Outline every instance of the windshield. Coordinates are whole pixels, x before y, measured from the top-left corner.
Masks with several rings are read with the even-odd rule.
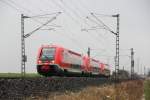
[[[42,61],[53,60],[54,60],[55,50],[55,48],[43,48],[42,50],[41,59]]]

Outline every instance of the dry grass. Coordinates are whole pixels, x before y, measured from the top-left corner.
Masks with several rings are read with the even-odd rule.
[[[144,86],[143,81],[129,81],[129,82],[121,83],[121,84],[117,85],[117,88],[116,88],[116,94],[115,95],[116,95],[116,98],[121,98],[121,100],[141,100],[143,96],[143,93],[144,93],[143,85]],[[116,94],[118,94],[117,96]],[[119,92],[117,93],[117,92]]]
[[[95,87],[97,86],[91,86],[86,88],[81,91],[77,92],[72,92],[66,91],[65,93],[61,94],[62,95],[56,93],[52,93],[48,96],[48,100],[141,100],[143,95],[143,82],[141,81],[128,81],[130,82],[126,82],[116,85],[117,86],[111,85],[101,86]],[[42,97],[38,98],[38,100],[42,100],[45,98],[40,98]]]

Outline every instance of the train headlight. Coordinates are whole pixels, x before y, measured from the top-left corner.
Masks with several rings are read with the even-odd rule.
[[[38,60],[38,64],[41,64],[43,62],[40,60]]]
[[[56,62],[53,60],[50,62],[53,64]]]

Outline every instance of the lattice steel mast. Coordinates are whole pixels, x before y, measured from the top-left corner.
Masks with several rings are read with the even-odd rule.
[[[25,65],[26,66],[27,57],[25,53],[25,38],[27,38],[33,34],[35,32],[39,30],[43,27],[45,26],[54,20],[55,20],[58,15],[62,13],[61,12],[55,13],[53,14],[57,14],[45,23],[43,24],[39,27],[27,34],[24,34],[24,20],[27,18],[40,17],[38,16],[42,17],[40,16],[46,16],[44,15],[34,16],[30,17],[28,16],[24,16],[22,13],[21,16],[21,74],[23,78],[25,75],[26,69]]]

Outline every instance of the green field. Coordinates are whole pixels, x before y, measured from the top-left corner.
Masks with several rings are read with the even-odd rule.
[[[1,78],[5,77],[3,78],[7,77],[14,78],[18,77],[22,77],[21,73],[0,73],[0,78],[3,77]],[[42,77],[42,76],[36,73],[27,73],[26,72],[25,77]]]
[[[145,96],[145,100],[150,100],[150,80],[146,80],[144,84],[144,90]]]

